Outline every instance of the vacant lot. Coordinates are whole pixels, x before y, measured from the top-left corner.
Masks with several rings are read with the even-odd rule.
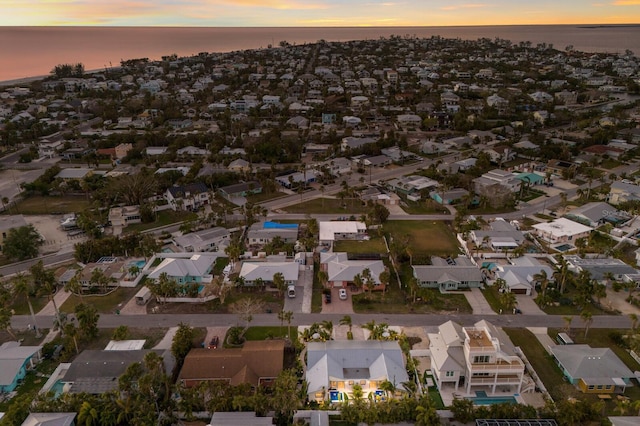
[[[7,209],[7,213],[35,215],[62,214],[81,212],[90,206],[90,201],[84,196],[66,196],[60,197],[38,196],[33,196],[23,199],[10,209]]]
[[[386,253],[387,251],[384,241],[381,237],[375,237],[369,240],[349,240],[335,241],[333,251],[336,252],[361,253]]]
[[[318,198],[284,208],[282,209],[289,213],[307,214],[338,214],[346,216],[350,216],[353,215],[357,217],[367,211],[367,207],[362,205],[361,201],[357,199],[345,199],[345,200],[326,198]]]
[[[390,234],[394,239],[399,238],[399,239],[408,238],[408,246],[412,254],[414,261],[418,258],[433,256],[446,256],[453,255],[459,252],[458,243],[453,232],[450,227],[448,222],[438,221],[389,221],[384,224],[384,230]]]
[[[81,297],[73,294],[69,297],[59,309],[65,312],[73,312],[76,305],[83,303],[91,305],[95,307],[99,313],[106,313],[111,314],[120,309],[141,289],[139,288],[130,288],[120,287],[106,295],[94,295],[86,294]]]

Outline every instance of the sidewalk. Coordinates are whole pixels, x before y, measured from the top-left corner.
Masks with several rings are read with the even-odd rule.
[[[71,293],[66,291],[62,289],[59,289],[54,296],[55,303],[59,310],[62,305],[71,295]],[[55,310],[54,306],[53,301],[49,301],[42,310],[35,315],[50,316],[55,315]]]

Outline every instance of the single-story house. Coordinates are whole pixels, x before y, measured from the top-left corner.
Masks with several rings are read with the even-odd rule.
[[[488,244],[493,250],[515,249],[524,242],[525,238],[523,232],[519,231],[514,225],[501,218],[498,218],[490,223],[490,230],[474,230],[470,232],[470,236],[474,243],[477,247]]]
[[[119,378],[128,368],[131,364],[143,362],[146,355],[151,352],[155,352],[163,358],[163,366],[168,375],[172,371],[174,359],[169,351],[155,350],[126,350],[122,351],[102,350],[84,350],[74,359],[61,380],[64,385],[63,392],[100,394],[118,389]]]
[[[74,426],[77,413],[29,413],[28,417],[23,422],[20,426]]]
[[[506,290],[515,294],[520,294],[531,295],[533,291],[538,283],[534,277],[538,274],[544,272],[549,280],[553,280],[553,268],[542,264],[532,257],[524,256],[523,257],[512,259],[512,264],[506,265],[497,265],[495,272],[495,277],[504,279],[506,283]]]
[[[331,244],[337,240],[346,240],[363,239],[366,235],[367,227],[363,222],[355,221],[321,221],[319,224],[319,238],[320,244]]]
[[[282,186],[289,189],[296,187],[300,185],[312,183],[316,181],[316,172],[312,170],[306,170],[302,172],[295,172],[280,176],[276,177],[274,180]]]
[[[247,244],[252,245],[263,245],[272,242],[274,238],[279,237],[282,242],[287,243],[296,243],[298,236],[298,224],[285,224],[267,221],[269,222],[259,222],[252,224],[247,233]]]
[[[627,386],[632,386],[630,379],[635,377],[634,373],[626,366],[610,348],[593,348],[585,344],[574,344],[570,345],[558,345],[550,347],[551,353],[569,383],[575,385],[584,393],[595,393],[599,394],[614,393],[624,393]]]
[[[573,209],[564,216],[569,219],[570,219],[593,228],[596,228],[606,222],[617,224],[627,221],[630,217],[624,212],[620,211],[614,207],[604,202],[591,202]]]
[[[255,181],[251,181],[249,182],[245,182],[234,184],[219,188],[218,191],[222,197],[230,201],[235,198],[244,197],[255,194],[258,194],[262,192],[262,187],[259,182]]]
[[[417,280],[419,286],[429,288],[437,288],[441,291],[457,290],[463,288],[478,288],[482,286],[483,282],[483,276],[481,270],[476,266],[466,257],[459,257],[455,259],[445,259],[437,257],[431,257],[432,265],[413,265],[413,275]]]
[[[202,382],[213,381],[222,381],[227,382],[231,385],[249,384],[255,388],[259,386],[270,386],[283,369],[284,363],[284,340],[267,340],[263,341],[246,341],[242,348],[222,348],[215,350],[200,348],[195,348],[190,351],[185,358],[183,366],[177,379],[186,387],[193,387]]]
[[[295,262],[247,261],[243,261],[239,275],[244,281],[244,286],[251,286],[256,285],[256,281],[261,280],[263,284],[272,284],[274,275],[278,273],[282,273],[286,285],[293,284],[297,284],[299,273],[299,264]]]
[[[365,399],[370,397],[380,399],[386,397],[386,392],[379,389],[381,383],[385,381],[391,381],[398,389],[402,389],[401,384],[409,380],[405,367],[404,355],[397,341],[388,341],[368,340],[364,341],[346,340],[335,341],[331,340],[324,342],[308,342],[307,347],[307,359],[306,380],[308,384],[307,393],[308,399],[320,403],[327,401],[336,403],[353,399],[353,387],[358,384],[362,389]]]
[[[230,237],[230,232],[226,228],[220,227],[215,227],[208,229],[202,230],[186,234],[173,238],[175,245],[186,252],[197,252],[222,251],[226,247]]]
[[[587,237],[593,229],[587,226],[586,226],[565,218],[559,218],[553,221],[535,224],[533,226],[535,234],[544,240],[552,244],[573,242],[577,239]]]
[[[108,219],[113,227],[125,227],[131,224],[141,223],[140,209],[138,205],[134,206],[112,207],[109,211]]]
[[[166,255],[159,265],[148,275],[148,279],[159,279],[161,274],[166,273],[168,276],[179,284],[202,283],[209,283],[213,278],[211,272],[216,260],[219,256],[215,254],[195,253],[188,257],[180,256],[181,254]]]
[[[3,343],[0,347],[0,391],[4,393],[13,392],[21,381],[25,378],[27,371],[34,368],[41,358],[41,346],[21,346],[19,342],[10,341]]]
[[[576,273],[583,271],[588,271],[593,279],[603,284],[607,284],[607,277],[611,273],[614,280],[623,281],[625,275],[635,275],[640,272],[620,259],[614,258],[601,258],[587,257],[583,258],[577,255],[565,255],[564,257],[570,269]]]
[[[442,192],[438,191],[431,191],[429,195],[434,200],[440,204],[446,204],[450,205],[460,201],[469,194],[469,191],[462,188],[455,188],[450,190]]]
[[[361,273],[368,268],[375,283],[375,290],[383,290],[379,276],[386,268],[381,259],[362,260],[358,259],[349,259],[347,253],[341,252],[320,252],[320,268],[327,273],[327,285],[330,287],[345,287],[353,283],[355,276]]]

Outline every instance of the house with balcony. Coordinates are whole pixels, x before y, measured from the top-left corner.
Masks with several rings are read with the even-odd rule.
[[[438,333],[429,333],[429,337],[431,357],[431,370],[437,386],[441,390],[446,387],[453,387],[456,392],[463,385],[467,395],[476,390],[484,390],[494,394],[498,388],[502,390],[508,388],[515,393],[520,393],[525,383],[525,366],[523,361],[516,355],[514,346],[505,333],[485,320],[482,320],[469,327],[464,327],[451,321],[438,326]]]
[[[385,381],[391,381],[398,389],[402,389],[401,384],[409,380],[406,370],[403,353],[397,341],[384,341],[372,340],[362,341],[346,340],[336,341],[332,340],[324,342],[308,342],[307,347],[307,361],[306,380],[308,384],[307,392],[309,401],[338,403],[353,400],[353,390],[356,385],[360,386],[365,400],[371,398],[377,400],[386,398],[386,392],[379,389],[381,383]]]
[[[174,211],[183,210],[195,210],[210,203],[210,195],[207,187],[204,183],[198,182],[194,183],[182,186],[175,186],[168,188],[165,193],[165,197],[171,207]]]
[[[134,224],[141,223],[141,215],[139,206],[135,205],[136,206],[131,206],[113,207],[109,210],[108,219],[113,227],[125,227],[130,224]]]

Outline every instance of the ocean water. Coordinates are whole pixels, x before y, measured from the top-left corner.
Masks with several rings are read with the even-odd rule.
[[[218,27],[214,28],[196,27],[0,27],[0,81],[45,75],[57,64],[82,62],[88,70],[120,65],[121,60],[145,57],[154,60],[174,53],[180,56],[186,56],[204,52],[226,52],[238,50],[264,48],[270,45],[277,46],[279,42],[285,40],[292,44],[312,43],[322,39],[329,41],[340,41],[374,39],[391,36],[426,37],[437,35],[447,38],[476,39],[484,37],[509,39],[516,43],[522,41],[553,44],[555,48],[562,50],[568,45],[573,45],[575,50],[590,52],[624,52],[627,48],[640,55],[640,25],[579,26],[575,25],[524,26],[409,27],[283,27],[240,28]]]

